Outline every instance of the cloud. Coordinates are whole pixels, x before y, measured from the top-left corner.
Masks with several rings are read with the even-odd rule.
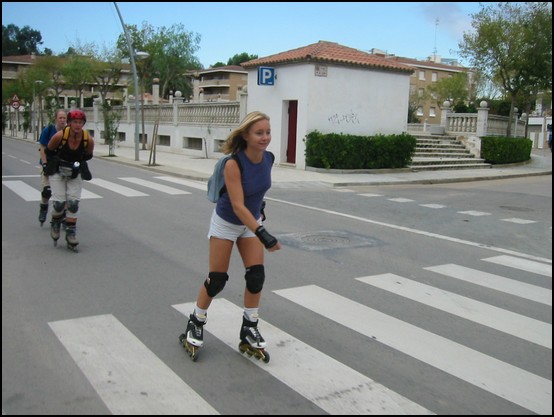
[[[437,32],[438,36],[448,36],[456,40],[461,40],[464,33],[471,30],[471,21],[470,12],[464,9],[464,3],[446,2],[440,2],[436,3],[422,3],[420,4],[422,14],[425,20],[429,21],[430,24],[435,25],[438,18],[438,23]]]

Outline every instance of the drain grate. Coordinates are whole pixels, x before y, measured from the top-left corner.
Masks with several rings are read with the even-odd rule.
[[[278,239],[283,244],[295,247],[314,251],[321,250],[346,249],[364,247],[371,247],[378,246],[382,243],[377,239],[344,231],[319,231],[311,233],[301,233],[279,234]]]

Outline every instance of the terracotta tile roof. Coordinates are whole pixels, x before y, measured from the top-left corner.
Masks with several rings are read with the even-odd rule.
[[[454,71],[466,71],[469,69],[461,66],[455,66],[447,64],[440,63],[436,63],[431,61],[425,61],[408,58],[404,57],[390,56],[386,58],[386,59],[405,64],[413,66],[424,66],[433,67],[439,69],[449,70]]]
[[[320,41],[313,44],[295,49],[246,62],[240,65],[246,69],[262,65],[286,64],[311,62],[322,63],[332,63],[396,71],[412,73],[413,68],[398,62],[388,60],[381,56],[377,56],[360,50],[344,46],[337,43],[325,41]]]
[[[242,66],[238,65],[227,65],[229,66],[213,67],[202,70],[198,70],[198,74],[203,74],[213,72],[242,72],[246,73],[245,69]]]
[[[6,62],[24,64],[33,64],[35,61],[36,57],[37,56],[33,55],[28,55],[4,56],[2,58],[2,62]]]

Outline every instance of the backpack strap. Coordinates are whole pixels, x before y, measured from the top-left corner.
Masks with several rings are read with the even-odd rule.
[[[243,172],[243,168],[240,159],[237,154],[233,154],[232,153],[231,158],[235,160],[239,168],[241,174],[241,176]]]
[[[240,159],[236,153],[232,153],[227,159],[227,160],[231,159],[235,160],[239,168],[242,177],[243,172],[243,169]],[[220,191],[219,195],[220,197],[225,193],[227,192],[226,186],[223,180],[223,186]]]
[[[59,149],[64,146],[67,142],[69,137],[70,132],[70,128],[71,127],[67,126],[65,128],[64,126],[62,140],[59,145],[58,148]],[[88,131],[83,129],[83,142],[85,151],[87,150],[88,146],[89,135]]]

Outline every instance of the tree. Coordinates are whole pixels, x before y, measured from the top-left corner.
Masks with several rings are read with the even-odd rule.
[[[480,12],[471,15],[474,33],[464,33],[463,40],[459,45],[461,56],[470,59],[472,65],[503,88],[511,100],[510,117],[513,117],[516,99],[520,97],[531,96],[545,90],[552,90],[552,3],[525,2],[521,3],[504,2],[482,8]],[[510,136],[512,123],[508,123],[507,135]]]
[[[134,25],[127,25],[134,50],[148,53],[149,57],[146,63],[137,66],[137,73],[140,69],[150,74],[156,74],[160,80],[160,93],[164,98],[170,89],[174,90],[186,88],[183,92],[183,97],[188,97],[192,89],[185,75],[186,71],[201,67],[199,60],[194,54],[199,49],[200,35],[185,30],[184,25],[180,24],[175,24],[168,28],[164,26],[156,29],[144,21],[140,30]],[[123,34],[118,37],[117,46],[124,56],[128,58],[129,54],[125,36]],[[146,80],[150,84],[151,80]]]
[[[258,57],[258,55],[251,55],[245,52],[238,54],[236,54],[228,60],[227,65],[240,65],[245,62],[259,58]]]
[[[446,100],[450,100],[453,104],[462,102],[463,103],[467,101],[468,97],[468,75],[462,72],[461,73],[457,73],[449,77],[442,78],[430,87],[430,91],[436,99],[438,104],[442,104]]]
[[[59,97],[62,93],[64,89],[64,82],[61,70],[65,61],[63,57],[61,57],[46,55],[37,58],[35,65],[33,65],[33,71],[37,71],[41,78],[37,75],[32,78],[43,80],[50,89],[53,90],[53,95],[55,102],[54,107],[60,108],[62,104],[59,100]]]
[[[88,56],[78,55],[73,55],[68,57],[61,70],[66,86],[75,90],[79,105],[85,87],[93,82],[95,78],[95,69],[92,58]]]
[[[121,114],[117,112],[113,111],[111,103],[107,99],[107,94],[115,89],[120,78],[122,65],[120,52],[115,49],[111,50],[105,49],[102,55],[94,57],[94,64],[95,68],[94,73],[100,96],[100,100],[102,104],[102,111],[104,123],[104,135],[105,143],[109,145],[109,156],[115,156],[115,144],[119,139],[118,130]]]
[[[89,77],[93,81],[101,103],[101,109],[104,123],[103,138],[109,146],[109,156],[115,156],[115,143],[119,140],[118,129],[121,116],[121,113],[114,111],[112,105],[107,98],[109,93],[117,89],[117,85],[121,77],[122,63],[122,56],[120,51],[114,46],[111,48],[105,45],[101,48],[94,44],[82,44],[79,41],[68,49],[69,60],[73,62],[72,69],[76,70],[76,74],[78,74],[81,66],[80,61],[75,65],[76,60],[83,60],[88,64],[88,72],[83,74],[84,77]],[[71,50],[74,54],[69,54]]]
[[[38,45],[43,44],[42,37],[39,31],[33,30],[29,26],[25,26],[21,29],[17,26],[13,24],[9,24],[6,26],[2,25],[2,56],[23,55],[28,55],[34,53],[39,55]]]

